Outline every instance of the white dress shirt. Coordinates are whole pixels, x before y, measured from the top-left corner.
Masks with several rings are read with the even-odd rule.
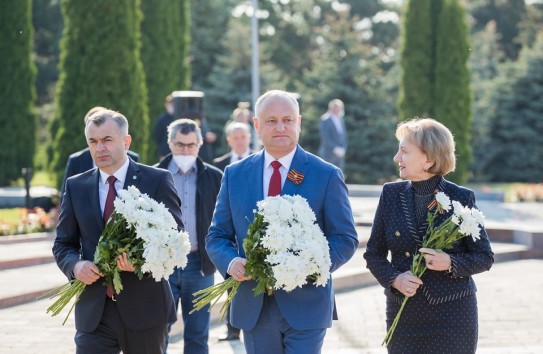
[[[264,165],[263,182],[264,198],[268,196],[268,192],[270,180],[273,172],[273,166],[271,166],[271,162],[275,161],[275,158],[266,151],[264,151]],[[285,181],[297,148],[296,148],[288,154],[277,160],[283,165],[279,169],[281,176],[281,191]]]
[[[101,211],[102,215],[103,215],[106,200],[109,189],[109,185],[107,179],[110,175],[106,173],[99,169],[100,176],[99,191],[99,199]],[[116,178],[115,184],[114,184],[116,191],[122,189],[125,183],[128,167],[130,162],[130,158],[126,158],[126,160],[122,166],[113,174]]]

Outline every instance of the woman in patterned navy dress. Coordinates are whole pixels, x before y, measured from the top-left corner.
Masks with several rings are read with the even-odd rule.
[[[431,249],[421,248],[423,238],[428,227],[427,213],[434,206],[435,194],[439,191],[444,192],[451,200],[455,200],[470,208],[476,207],[473,191],[448,181],[443,176],[455,169],[455,146],[452,134],[444,125],[432,119],[412,119],[399,125],[396,132],[400,147],[393,160],[399,165],[400,176],[404,181],[384,184],[365,255],[368,268],[385,289],[387,330],[391,326],[405,296],[409,297],[391,341],[388,346],[389,353],[452,353],[456,354],[475,353],[478,335],[478,322],[476,288],[471,275],[489,270],[493,263],[493,255],[486,231],[482,227],[479,240],[475,241],[470,237],[465,237],[456,242],[451,249],[441,252]],[[428,269],[421,280],[410,273],[410,266],[417,251],[423,254]],[[451,214],[447,213],[436,217],[435,224],[439,225]]]

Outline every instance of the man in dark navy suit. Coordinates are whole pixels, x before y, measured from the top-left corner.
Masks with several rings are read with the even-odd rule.
[[[70,280],[78,279],[87,285],[75,306],[76,345],[78,354],[93,353],[162,354],[165,348],[168,323],[176,319],[175,307],[168,282],[163,279],[158,282],[148,276],[139,281],[125,252],[117,261],[117,266],[121,271],[123,291],[115,295],[108,292],[98,268],[92,261],[99,238],[105,227],[105,211],[108,204],[109,194],[132,185],[167,207],[180,227],[182,227],[180,203],[170,172],[137,163],[128,158],[127,153],[132,138],[128,133],[128,122],[122,114],[108,110],[101,110],[89,116],[85,129],[85,136],[96,168],[67,179],[65,187],[53,250],[57,265]]]

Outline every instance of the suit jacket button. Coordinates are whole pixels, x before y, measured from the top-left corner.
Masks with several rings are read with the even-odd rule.
[[[410,257],[410,253],[409,252],[405,252],[405,256],[408,257]]]
[[[399,237],[400,236],[400,232],[398,231],[396,231],[395,234],[396,237]]]

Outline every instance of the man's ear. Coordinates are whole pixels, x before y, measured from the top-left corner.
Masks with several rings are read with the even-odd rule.
[[[129,150],[130,146],[132,140],[131,135],[126,135],[123,139],[125,150]]]

